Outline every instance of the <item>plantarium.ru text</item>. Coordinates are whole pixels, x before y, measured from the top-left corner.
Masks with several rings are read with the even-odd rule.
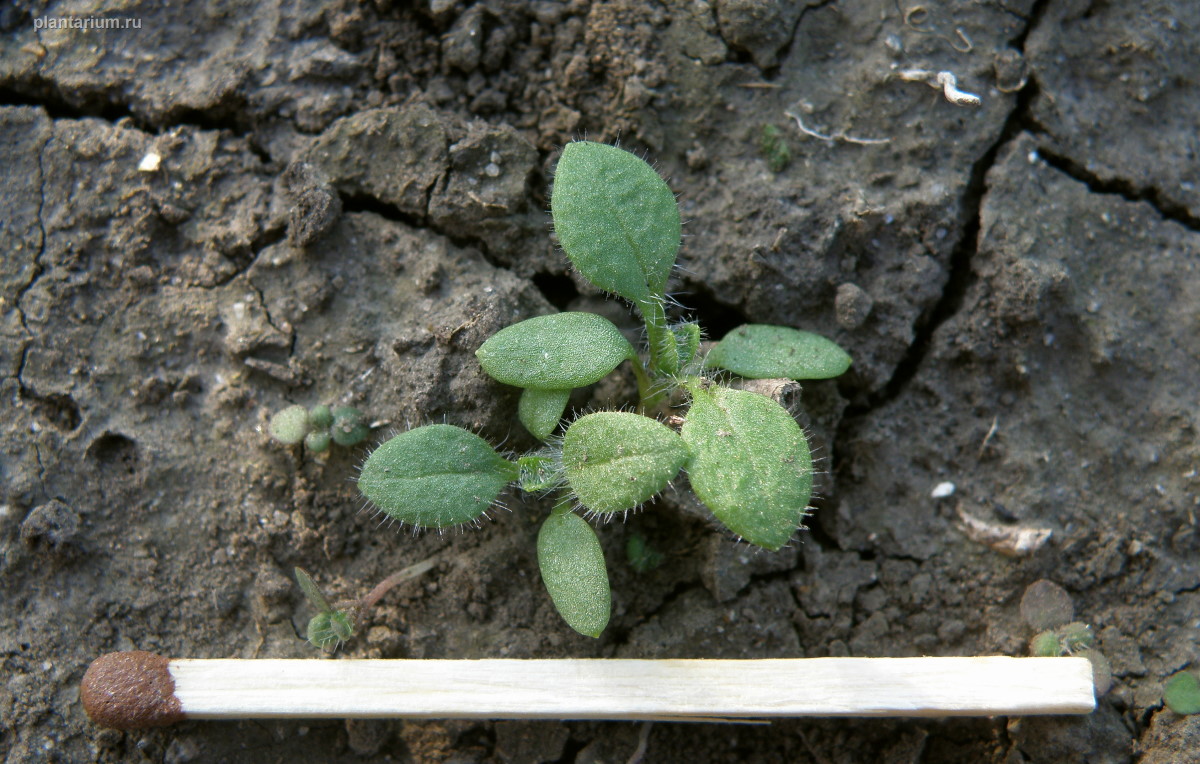
[[[807,438],[790,413],[771,398],[722,385],[722,374],[753,378],[825,379],[841,375],[851,358],[833,342],[817,335],[779,326],[746,325],[733,330],[701,358],[698,323],[669,324],[665,293],[681,240],[679,209],[670,188],[647,163],[625,150],[584,140],[566,145],[557,167],[551,201],[554,229],[566,254],[580,274],[600,288],[630,302],[645,326],[645,347],[636,349],[608,319],[590,313],[568,312],[536,317],[506,328],[489,338],[476,352],[483,369],[498,382],[522,388],[517,417],[544,446],[511,459],[472,432],[447,424],[418,427],[384,442],[364,462],[358,488],[381,512],[412,526],[442,528],[477,521],[512,482],[527,492],[556,495],[552,510],[542,525],[536,546],[542,578],[558,611],[573,629],[595,638],[607,625],[612,604],[607,571],[598,538],[586,518],[605,518],[637,508],[665,489],[684,470],[694,493],[726,528],[749,543],[774,551],[789,541],[806,514],[812,487],[812,466]],[[627,362],[637,382],[638,410],[589,413],[574,420],[556,437],[572,389],[593,384]],[[669,410],[671,426],[656,418]]]

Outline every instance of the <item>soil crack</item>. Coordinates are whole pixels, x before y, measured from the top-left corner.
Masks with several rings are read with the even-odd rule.
[[[901,395],[918,371],[929,351],[936,331],[960,310],[967,292],[976,279],[971,265],[978,248],[978,237],[981,227],[981,210],[987,192],[986,177],[1004,147],[1022,132],[1042,133],[1046,132],[1033,116],[1032,105],[1040,90],[1035,72],[1016,94],[1016,102],[1007,116],[996,140],[972,165],[967,184],[960,201],[962,232],[951,253],[947,283],[934,307],[918,319],[914,328],[914,338],[886,384],[861,401],[848,405],[835,441],[840,441],[848,423],[894,400]],[[1038,25],[1045,14],[1050,0],[1037,0],[1030,11],[1026,25],[1009,43],[1014,49],[1023,50],[1029,35]]]
[[[33,333],[28,326],[26,314],[22,306],[25,296],[35,285],[45,272],[44,258],[48,238],[45,223],[44,213],[46,204],[46,187],[45,154],[54,136],[54,129],[52,124],[46,139],[37,154],[39,199],[36,217],[39,233],[38,249],[34,259],[34,268],[29,281],[16,292],[15,303],[18,319],[27,339],[21,350],[21,355],[15,376],[22,398],[31,392],[25,384],[23,376],[33,338]]]
[[[971,267],[978,248],[982,206],[987,192],[986,177],[1003,148],[1022,132],[1041,132],[1040,127],[1031,118],[1031,105],[1039,90],[1035,77],[1018,92],[1017,102],[1007,118],[996,140],[973,165],[960,204],[963,227],[961,235],[951,252],[947,282],[937,302],[924,318],[919,319],[914,329],[914,339],[889,380],[882,388],[867,396],[866,402],[848,405],[844,420],[857,418],[894,400],[902,394],[916,374],[930,350],[935,332],[961,309],[968,290],[977,279]]]
[[[1118,196],[1130,202],[1147,204],[1155,210],[1163,220],[1177,223],[1195,232],[1200,232],[1200,217],[1192,213],[1186,205],[1170,200],[1155,186],[1138,186],[1131,181],[1123,178],[1104,179],[1076,160],[1039,145],[1037,154],[1051,167],[1085,186],[1093,193]]]

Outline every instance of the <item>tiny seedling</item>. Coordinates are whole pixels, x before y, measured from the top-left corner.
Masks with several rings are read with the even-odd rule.
[[[773,124],[767,124],[762,127],[759,139],[759,151],[773,173],[782,172],[790,162],[792,157],[791,150],[786,138],[781,130]]]
[[[1164,689],[1164,701],[1168,708],[1178,714],[1183,715],[1200,714],[1200,683],[1195,674],[1188,672],[1179,672],[1171,677],[1166,683]]]
[[[333,608],[307,572],[297,566],[294,571],[298,585],[308,601],[317,612],[310,620],[307,626],[306,635],[309,642],[319,649],[334,648],[349,639],[355,633],[352,620],[346,611]]]
[[[499,382],[521,388],[517,418],[544,445],[524,455],[503,455],[477,434],[446,423],[419,427],[393,437],[373,451],[362,466],[357,485],[367,499],[390,518],[418,529],[477,524],[511,483],[530,493],[556,495],[551,513],[544,519],[537,541],[539,567],[553,603],[570,627],[596,638],[608,623],[611,601],[607,569],[598,538],[586,519],[607,520],[643,506],[686,471],[692,490],[727,530],[753,545],[776,551],[791,539],[808,511],[813,473],[808,441],[792,415],[775,400],[725,385],[729,373],[747,378],[827,379],[843,374],[852,360],[837,344],[817,335],[782,326],[746,325],[735,329],[704,355],[700,353],[701,329],[695,322],[669,323],[666,289],[681,241],[680,215],[673,192],[649,165],[631,153],[609,145],[583,141],[567,144],[557,167],[551,203],[554,226],[561,246],[578,272],[596,286],[629,302],[644,323],[644,347],[636,348],[609,319],[580,311],[535,317],[500,330],[475,353],[484,371]],[[572,389],[596,383],[626,362],[637,384],[636,411],[602,411],[579,416],[557,435]],[[652,567],[653,558],[637,550],[629,556],[636,566]],[[292,425],[287,437],[296,437],[303,427]],[[675,406],[668,424],[658,418]]]
[[[278,412],[270,419],[269,430],[274,439],[286,445],[293,445],[303,442],[306,448],[314,453],[321,453],[329,449],[331,442],[343,446],[353,446],[363,441],[370,433],[370,427],[363,422],[362,414],[358,409],[348,406],[330,407],[320,404],[308,410],[299,405],[292,405]]]

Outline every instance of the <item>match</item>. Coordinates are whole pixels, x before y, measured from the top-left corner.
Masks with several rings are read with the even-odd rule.
[[[1094,708],[1091,664],[1084,658],[947,657],[708,660],[545,659],[413,660],[169,659],[147,651],[110,653],[94,660],[82,680],[81,697],[87,714],[96,724],[122,730],[164,725],[188,719],[303,718],[434,718],[722,721],[804,716],[872,716],[876,717],[1007,716],[1090,713]]]

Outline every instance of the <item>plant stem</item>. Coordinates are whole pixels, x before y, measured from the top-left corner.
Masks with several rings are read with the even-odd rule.
[[[652,398],[654,397],[652,393],[651,381],[644,364],[639,355],[634,351],[628,358],[637,383],[639,399],[639,407],[644,410],[649,406]]]

